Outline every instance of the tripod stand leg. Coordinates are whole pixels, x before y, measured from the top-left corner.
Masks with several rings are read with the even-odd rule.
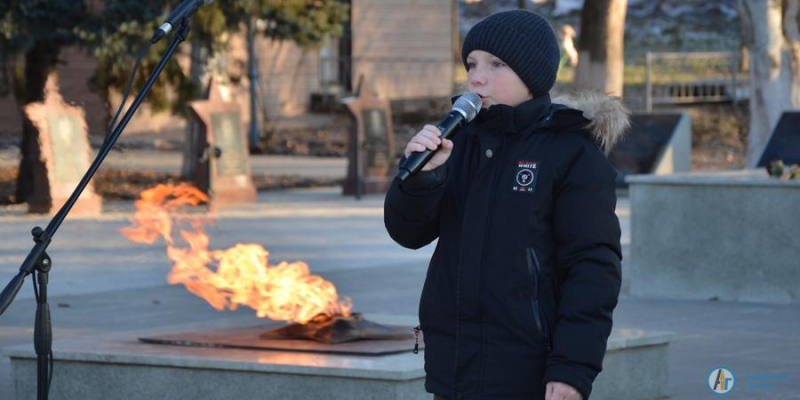
[[[37,356],[37,400],[47,400],[49,391],[50,381],[50,361],[52,357],[52,329],[50,309],[47,300],[47,293],[48,273],[50,265],[50,261],[49,257],[45,257],[42,261],[44,271],[40,269],[37,273],[38,292],[36,317],[34,331],[34,345]]]

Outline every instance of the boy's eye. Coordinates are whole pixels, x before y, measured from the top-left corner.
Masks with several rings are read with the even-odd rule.
[[[495,67],[501,67],[505,66],[505,64],[499,61],[495,61],[491,64]]]
[[[472,69],[475,65],[475,63],[468,62],[466,65],[467,69],[468,70]]]

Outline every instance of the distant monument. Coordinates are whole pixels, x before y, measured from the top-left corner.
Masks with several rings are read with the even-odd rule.
[[[665,175],[680,172],[685,172],[691,170],[691,119],[687,113],[636,113],[631,116],[631,127],[625,138],[613,148],[608,157],[610,162],[618,172],[617,181],[617,187],[627,187],[625,176],[632,174],[644,174]]]
[[[757,165],[759,167],[766,167],[772,160],[782,160],[786,166],[800,163],[800,112],[795,111],[793,112],[784,112],[769,139],[764,151],[761,156]]]
[[[44,168],[33,168],[33,189],[28,199],[28,212],[55,214],[68,199],[88,169],[91,155],[84,110],[79,107],[67,105],[60,94],[56,76],[52,74],[47,80],[45,88],[45,101],[41,103],[32,103],[25,106],[24,113],[38,131],[38,142],[40,158],[36,162],[43,164]],[[96,194],[91,180],[70,211],[71,215],[96,215],[102,213],[102,198]]]
[[[382,193],[388,189],[397,171],[395,152],[394,137],[391,109],[389,100],[378,97],[363,82],[363,75],[359,81],[356,97],[343,98],[343,102],[351,113],[355,121],[355,129],[350,133],[348,149],[348,170],[343,189],[343,195]]]
[[[201,124],[201,134],[187,154],[190,158],[189,162],[193,163],[191,179],[198,188],[208,194],[211,208],[234,204],[255,202],[256,192],[252,179],[247,143],[241,120],[240,106],[236,102],[227,101],[223,98],[216,80],[212,79],[209,85],[207,100],[191,102],[189,107]]]

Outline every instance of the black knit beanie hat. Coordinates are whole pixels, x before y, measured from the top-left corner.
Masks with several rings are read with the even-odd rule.
[[[535,97],[548,93],[555,83],[560,59],[560,50],[554,31],[545,18],[537,13],[525,10],[514,10],[496,13],[484,19],[472,27],[465,38],[462,48],[462,60],[466,68],[468,54],[474,50],[482,50],[490,53],[507,63],[526,85]]]

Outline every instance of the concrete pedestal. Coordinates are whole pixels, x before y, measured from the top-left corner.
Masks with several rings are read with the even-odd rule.
[[[423,354],[407,353],[383,356],[351,356],[275,351],[259,351],[155,345],[138,343],[135,333],[116,337],[91,337],[54,342],[55,366],[50,398],[87,400],[218,399],[345,400],[373,399],[378,400],[430,400],[431,396],[424,389]],[[604,370],[597,379],[592,400],[626,399],[631,400],[646,400],[664,397],[667,393],[667,345],[672,334],[618,328],[610,337]],[[36,399],[36,359],[31,345],[7,348],[4,353],[11,358],[17,400]]]
[[[627,178],[630,188],[631,228],[631,259],[626,266],[631,296],[684,299],[711,299],[774,302],[800,302],[800,259],[797,252],[797,228],[800,224],[800,181],[779,180],[768,177],[765,169],[744,171],[688,173],[665,176],[640,175]]]
[[[668,345],[673,337],[673,333],[649,331],[627,328],[614,328],[609,339],[603,365],[603,370],[595,380],[590,400],[650,400],[666,398],[669,394]]]

